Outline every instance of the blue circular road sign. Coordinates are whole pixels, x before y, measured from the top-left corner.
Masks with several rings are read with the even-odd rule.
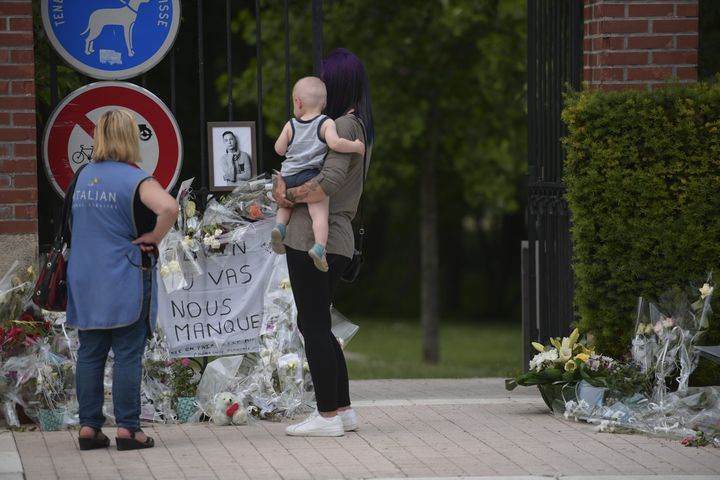
[[[95,78],[108,80],[129,78],[142,74],[157,64],[171,48],[178,31],[180,19],[180,0],[42,0],[41,11],[44,28],[50,42],[61,57],[78,71]]]

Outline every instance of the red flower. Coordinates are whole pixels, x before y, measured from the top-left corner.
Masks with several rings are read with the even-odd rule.
[[[27,322],[31,322],[35,320],[33,316],[30,313],[26,312],[20,316],[19,320]]]
[[[261,209],[259,208],[257,204],[253,203],[248,208],[248,213],[251,219],[260,219],[263,217]]]
[[[8,334],[8,338],[14,339],[24,332],[23,331],[22,328],[15,326],[13,327],[12,327]]]

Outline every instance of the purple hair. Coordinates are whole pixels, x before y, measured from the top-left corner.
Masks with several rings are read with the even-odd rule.
[[[364,65],[358,57],[347,49],[337,48],[330,52],[323,60],[321,67],[321,78],[327,87],[327,98],[326,113],[330,118],[335,119],[345,114],[351,109],[355,109],[356,114],[361,118],[366,128],[368,137],[367,142],[372,145],[374,139],[374,127],[368,79]]]

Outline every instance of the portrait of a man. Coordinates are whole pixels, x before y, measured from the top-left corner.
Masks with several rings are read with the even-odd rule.
[[[257,175],[255,156],[255,133],[254,122],[209,122],[208,127],[208,142],[210,153],[209,157],[210,163],[210,186],[212,190],[231,190],[241,182],[249,180]]]

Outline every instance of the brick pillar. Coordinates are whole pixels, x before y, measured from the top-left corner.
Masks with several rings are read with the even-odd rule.
[[[629,0],[625,1],[611,0],[584,0],[584,80],[591,89],[616,90],[631,88],[647,90],[658,88],[669,82],[695,82],[697,78],[698,46],[698,0]]]
[[[37,197],[36,121],[33,37],[32,0],[2,0],[0,4],[0,277],[16,258],[24,265],[34,264],[37,254],[38,232]]]

